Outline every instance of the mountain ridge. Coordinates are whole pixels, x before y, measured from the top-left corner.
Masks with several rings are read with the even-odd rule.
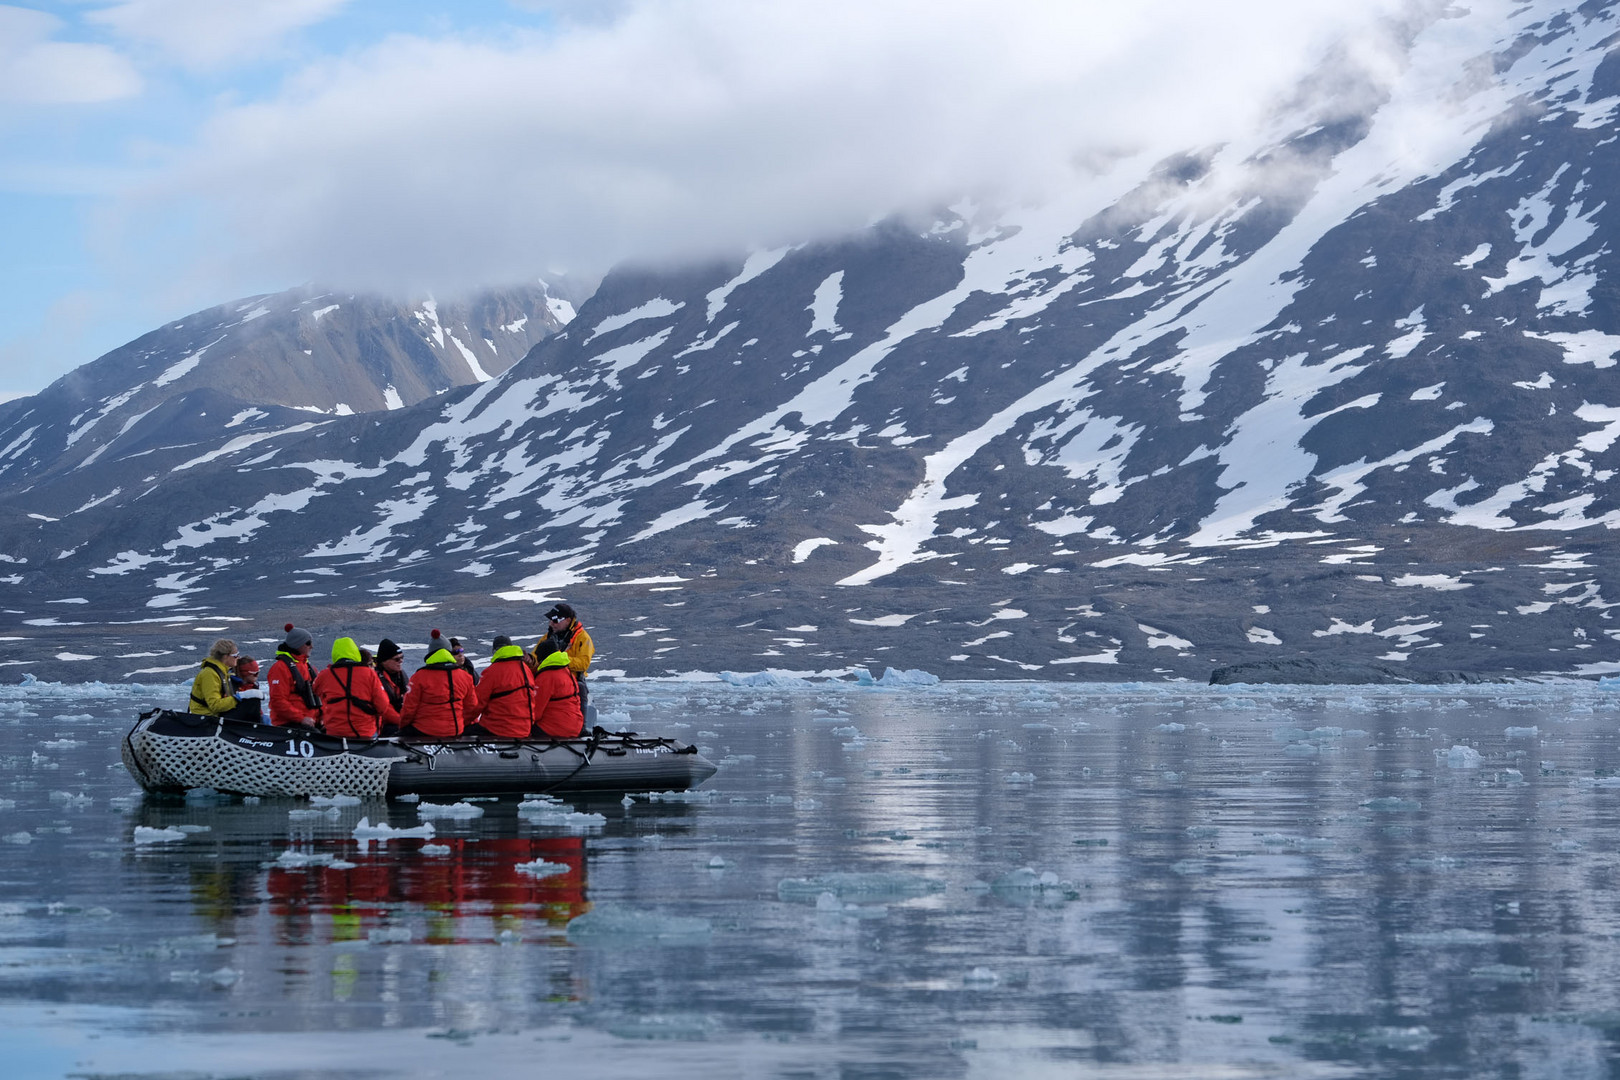
[[[1620,361],[1612,190],[1620,189],[1620,65],[1615,14],[1598,4],[1441,19],[1416,37],[1407,72],[1365,116],[1344,117],[1316,98],[1249,142],[1123,165],[1044,206],[994,210],[963,202],[925,225],[896,218],[859,234],[692,266],[611,272],[566,328],[533,346],[502,376],[396,412],[268,425],[248,445],[213,444],[144,489],[0,490],[0,534],[28,603],[6,605],[31,641],[55,641],[93,624],[135,637],[140,618],[216,626],[223,617],[277,625],[296,606],[300,624],[381,636],[406,619],[452,616],[474,637],[533,626],[535,607],[565,595],[589,615],[609,670],[925,668],[952,677],[1207,678],[1212,668],[1266,658],[1323,656],[1421,669],[1588,675],[1620,669],[1620,634],[1610,621],[1620,408],[1610,372]],[[1417,148],[1405,138],[1439,101],[1451,126]],[[97,620],[64,620],[61,607],[94,580]],[[77,509],[37,522],[41,494]]]

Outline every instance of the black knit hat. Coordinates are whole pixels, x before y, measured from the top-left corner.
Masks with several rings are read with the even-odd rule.
[[[495,637],[492,642],[492,652],[512,645],[512,639],[507,635],[502,634]]]
[[[379,642],[376,653],[376,662],[380,664],[400,655],[402,651],[399,646],[390,639],[384,638]]]

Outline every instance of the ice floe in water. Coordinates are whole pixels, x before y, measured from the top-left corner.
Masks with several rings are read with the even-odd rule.
[[[356,864],[339,858],[329,853],[319,853],[287,849],[271,864],[280,869],[308,869],[313,868],[354,869]]]
[[[165,828],[161,829],[144,826],[136,826],[133,833],[133,842],[140,845],[171,842],[184,840],[188,834],[176,828]]]
[[[829,893],[840,899],[851,897],[870,899],[905,899],[933,894],[944,890],[945,884],[930,878],[899,872],[835,872],[814,877],[785,879],[778,884],[778,897],[785,901],[816,902],[823,893]]]
[[[417,809],[419,817],[424,820],[435,819],[469,819],[481,817],[486,813],[481,806],[466,802],[458,802],[451,804],[420,802]]]
[[[617,904],[601,904],[568,923],[566,935],[569,941],[577,944],[636,947],[648,945],[668,945],[701,944],[709,939],[712,929],[709,920],[699,917],[674,915]]]
[[[536,859],[530,862],[517,864],[515,868],[518,872],[538,878],[546,877],[566,873],[570,868],[567,864],[552,862],[542,859]]]
[[[531,825],[562,828],[571,832],[581,832],[606,826],[606,817],[602,814],[574,811],[563,804],[549,798],[532,798],[519,803],[518,810],[521,819]]]
[[[376,840],[385,842],[392,839],[413,838],[430,839],[435,836],[435,827],[429,822],[413,828],[396,828],[385,822],[371,823],[368,817],[362,817],[351,833],[356,840],[365,841]]]
[[[1436,751],[1436,756],[1444,756],[1447,766],[1454,769],[1476,769],[1481,767],[1482,758],[1478,751],[1470,747],[1462,745],[1455,745],[1446,751]]]

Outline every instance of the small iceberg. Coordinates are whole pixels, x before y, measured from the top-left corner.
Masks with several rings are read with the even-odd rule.
[[[414,828],[395,828],[386,822],[370,823],[368,817],[363,817],[351,833],[356,840],[365,841],[375,840],[384,841],[394,839],[413,838],[430,839],[435,836],[435,827],[429,822]]]
[[[836,872],[815,877],[785,879],[779,883],[778,895],[783,901],[816,902],[823,893],[829,893],[840,899],[847,898],[897,900],[929,895],[943,891],[946,887],[942,882],[917,875],[895,872]]]
[[[705,918],[672,915],[618,905],[604,904],[574,919],[568,924],[566,935],[570,942],[588,945],[642,947],[650,945],[691,945],[707,943],[712,929],[710,922]]]

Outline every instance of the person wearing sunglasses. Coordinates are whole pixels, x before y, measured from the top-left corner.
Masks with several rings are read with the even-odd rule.
[[[558,602],[546,614],[549,633],[535,645],[532,662],[537,674],[542,666],[558,651],[568,656],[568,669],[579,685],[579,709],[583,716],[588,697],[586,677],[594,652],[594,644],[580,622],[575,611],[569,603]]]

